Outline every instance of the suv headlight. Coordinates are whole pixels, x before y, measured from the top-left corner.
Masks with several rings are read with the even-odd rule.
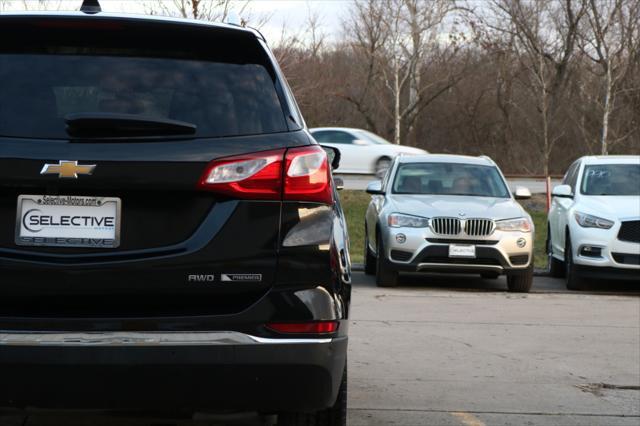
[[[531,232],[532,228],[532,224],[528,218],[524,217],[520,218],[511,219],[496,221],[496,230],[510,232],[518,231],[521,232]]]
[[[428,223],[429,219],[422,217],[397,213],[393,213],[388,216],[388,225],[391,227],[402,227],[421,228],[428,227]]]
[[[614,225],[613,221],[595,216],[584,213],[579,212],[575,212],[574,216],[576,220],[579,225],[585,228],[589,228],[610,229]]]

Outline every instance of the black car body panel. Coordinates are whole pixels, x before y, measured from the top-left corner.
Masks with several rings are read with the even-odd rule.
[[[247,29],[173,19],[77,14],[0,15],[0,64],[25,70],[29,79],[8,73],[0,84],[0,320],[0,406],[63,408],[133,409],[138,408],[277,410],[318,410],[334,404],[345,366],[351,286],[347,231],[337,192],[332,188],[332,202],[232,195],[208,189],[205,179],[212,163],[274,151],[284,166],[291,150],[316,145],[308,134],[288,86],[259,33]],[[17,200],[24,194],[54,197],[112,197],[121,200],[120,243],[112,248],[20,245],[21,220]],[[247,65],[255,80],[233,79],[234,90],[254,90],[270,98],[234,106],[243,122],[233,128],[211,123],[184,107],[218,82],[186,82],[178,78],[160,94],[136,76],[126,91],[112,89],[113,82],[90,62],[96,57],[101,65],[133,63],[150,74],[156,61],[166,59],[170,77],[213,60],[222,77]],[[198,121],[198,133],[191,135],[112,137],[65,135],[64,108],[92,103],[109,111],[143,114],[149,102],[167,106],[168,118]],[[70,179],[42,173],[44,165],[63,161],[96,166],[92,174]],[[335,321],[333,331],[288,334],[270,327],[275,323],[310,323]],[[203,84],[199,93],[189,93],[190,84]],[[14,123],[15,109],[21,112],[22,125]],[[49,57],[54,71],[43,75]],[[74,79],[82,79],[82,91],[74,86]],[[193,334],[203,338],[192,343],[187,337]],[[160,342],[154,339],[158,332],[168,338]],[[260,113],[277,105],[279,112]],[[81,69],[64,71],[74,63]],[[181,102],[173,116],[175,98]],[[56,103],[45,101],[54,94]],[[128,81],[124,73],[117,81]]]
[[[298,343],[224,346],[208,345],[148,347],[43,347],[36,350],[19,346],[0,351],[0,362],[6,369],[0,394],[0,404],[22,408],[30,406],[52,408],[69,407],[69,401],[74,401],[74,408],[96,408],[96,402],[120,410],[153,410],[194,412],[212,410],[255,410],[269,413],[294,409],[311,410],[332,405],[338,395],[334,377],[341,377],[346,358],[347,340],[343,337],[328,342],[309,344]]]

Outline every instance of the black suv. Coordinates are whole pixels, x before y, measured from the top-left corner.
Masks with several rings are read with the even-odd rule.
[[[79,408],[115,410],[244,411],[279,414],[279,424],[345,424],[346,412],[346,353],[351,286],[347,233],[327,154],[309,135],[293,97],[263,37],[257,31],[229,25],[163,18],[74,13],[4,14],[0,18],[0,407]]]

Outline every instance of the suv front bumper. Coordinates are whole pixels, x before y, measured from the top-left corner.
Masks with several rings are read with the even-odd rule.
[[[631,241],[623,241],[618,238],[620,223],[609,229],[584,228],[573,222],[570,225],[570,234],[574,264],[583,274],[588,276],[594,273],[600,278],[621,278],[640,279],[640,243]],[[589,251],[584,248],[595,248],[600,251],[599,255],[588,255]]]
[[[230,410],[270,412],[283,411],[316,410],[328,407],[335,403],[346,361],[347,337],[319,338],[266,339],[235,332],[158,333],[148,332],[102,332],[98,333],[0,333],[0,406],[24,408],[131,410],[184,411]]]
[[[477,273],[488,272],[503,273],[526,270],[531,264],[533,260],[533,233],[494,231],[490,236],[471,239],[444,237],[433,233],[429,228],[387,228],[384,244],[386,250],[384,254],[394,268],[401,271],[425,271],[463,273]],[[449,258],[449,244],[467,244],[476,246],[476,259]],[[403,234],[405,241],[401,244],[397,239],[398,234]],[[518,240],[524,240],[524,247],[518,246]],[[401,259],[399,256],[406,256]]]

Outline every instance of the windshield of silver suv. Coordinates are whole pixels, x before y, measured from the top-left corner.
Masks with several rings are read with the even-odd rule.
[[[464,196],[472,196],[502,198],[510,198],[510,194],[508,189],[496,167],[472,164],[456,163],[409,163],[399,165],[394,180],[392,190],[395,194],[453,195]]]
[[[587,165],[584,171],[581,186],[581,192],[585,195],[614,196],[635,196],[640,195],[640,164],[603,164],[599,165]]]

